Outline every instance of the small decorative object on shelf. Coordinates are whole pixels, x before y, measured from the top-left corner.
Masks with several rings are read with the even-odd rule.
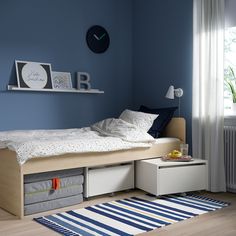
[[[90,80],[90,75],[86,72],[77,72],[77,88],[73,88],[72,86],[71,73],[67,72],[51,72],[51,64],[35,62],[20,61],[16,60],[15,62],[17,78],[17,85],[8,85],[7,90],[11,91],[46,92],[51,92],[74,93],[99,94],[101,94],[105,92],[98,89],[91,89]]]
[[[91,88],[90,79],[90,75],[86,72],[77,72],[77,89],[79,90],[83,89],[86,90],[90,90]]]
[[[65,89],[71,90],[72,88],[71,73],[67,72],[58,72],[52,71],[52,81],[53,89],[62,89],[67,90]]]
[[[23,61],[20,61],[16,60],[15,62],[17,78],[18,86],[20,88],[43,89],[52,89],[51,72],[51,64],[45,63]]]

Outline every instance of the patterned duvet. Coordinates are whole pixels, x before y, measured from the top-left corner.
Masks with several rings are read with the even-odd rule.
[[[24,164],[29,159],[42,157],[55,156],[70,153],[106,152],[136,148],[141,147],[150,147],[156,140],[145,131],[132,124],[126,122],[120,119],[107,119],[92,125],[94,126],[78,129],[50,130],[11,131],[6,131],[0,132],[0,148],[7,148],[16,152],[18,161],[20,165]]]

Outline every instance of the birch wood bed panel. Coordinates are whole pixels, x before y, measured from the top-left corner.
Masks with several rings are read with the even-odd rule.
[[[172,150],[179,148],[179,144],[185,141],[186,136],[185,121],[183,118],[172,118],[171,122],[167,126],[164,133],[166,137],[174,137],[179,139],[180,141],[169,143],[163,143],[155,144],[150,148],[138,148],[129,150],[99,153],[68,154],[49,157],[31,159],[21,166],[18,163],[16,159],[16,153],[7,149],[0,150],[0,207],[13,214],[21,218],[25,217],[24,216],[24,175],[51,171],[68,169],[82,167],[86,167],[103,165],[119,163],[159,157],[165,155]]]

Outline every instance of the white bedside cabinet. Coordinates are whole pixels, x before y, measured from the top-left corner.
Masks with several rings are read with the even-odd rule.
[[[165,162],[158,158],[156,159],[142,160],[136,162],[136,187],[154,195],[158,196],[167,194],[178,193],[201,190],[206,190],[208,187],[208,168],[207,161],[203,160],[196,160],[189,162]]]

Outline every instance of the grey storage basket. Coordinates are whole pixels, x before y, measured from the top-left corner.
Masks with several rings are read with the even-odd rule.
[[[27,215],[50,210],[58,208],[81,203],[83,200],[83,182],[84,184],[83,168],[64,170],[34,174],[26,175],[24,178],[24,207],[25,215]],[[59,189],[53,189],[52,179],[58,178],[60,183]]]

